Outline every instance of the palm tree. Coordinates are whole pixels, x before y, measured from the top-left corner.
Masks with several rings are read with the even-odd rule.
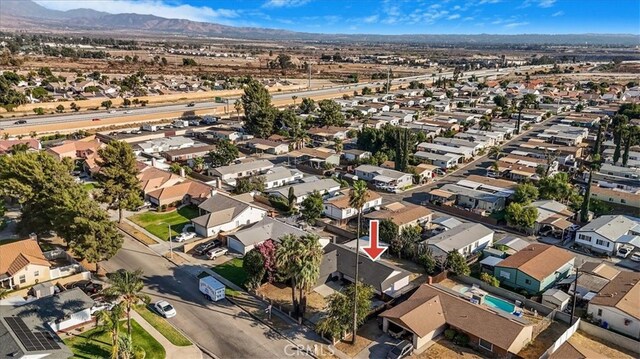
[[[291,285],[292,293],[291,291],[292,297],[293,315],[297,316],[299,309],[299,303],[296,294],[296,289],[298,285],[300,263],[301,259],[299,255],[301,251],[300,247],[302,244],[296,236],[291,234],[287,234],[279,238],[280,242],[276,251],[276,264],[279,274],[281,274],[284,281],[289,280]]]
[[[294,103],[294,108],[296,105],[296,101],[298,98],[298,96],[294,95],[293,94],[292,99]]]
[[[0,287],[0,300],[7,298],[10,291],[9,289],[3,288]]]
[[[141,276],[142,276],[143,271],[139,269],[133,272],[124,270],[115,272],[110,279],[111,287],[107,288],[106,291],[107,295],[111,295],[120,298],[126,307],[127,323],[127,333],[130,339],[131,335],[131,309],[141,301],[145,302],[149,302],[149,297],[141,292],[144,286]]]
[[[339,138],[335,138],[337,139],[334,139],[335,149],[338,154],[340,154],[343,150],[343,140]]]
[[[240,113],[243,109],[243,105],[239,98],[234,103],[234,108],[237,113],[237,117],[239,118],[240,117]]]
[[[300,317],[302,318],[306,310],[306,295],[317,283],[320,273],[320,266],[324,252],[319,242],[319,238],[317,235],[309,234],[301,237],[299,240],[302,244],[303,253],[298,272],[299,274],[298,282],[299,296],[299,305]]]
[[[363,180],[359,180],[354,183],[353,188],[350,192],[349,197],[349,205],[358,211],[357,224],[356,251],[355,268],[354,302],[352,344],[356,344],[357,316],[357,292],[359,277],[359,264],[360,242],[361,221],[364,204],[367,202],[368,192],[367,184]]]
[[[502,149],[498,146],[493,146],[489,148],[488,152],[488,156],[491,158],[499,159],[502,153],[501,150]]]
[[[111,359],[119,359],[120,345],[120,321],[124,316],[124,308],[122,303],[118,303],[110,310],[105,310],[99,311],[96,315],[97,323],[102,323],[100,326],[103,331],[110,331],[112,342]]]
[[[204,168],[205,161],[203,157],[198,157],[194,159],[194,170],[197,172],[201,172]]]

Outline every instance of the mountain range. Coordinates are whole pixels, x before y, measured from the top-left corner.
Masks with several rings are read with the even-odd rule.
[[[396,42],[438,44],[567,44],[614,45],[637,46],[637,36],[630,34],[576,34],[546,35],[538,34],[504,35],[480,34],[476,35],[456,35],[452,34],[432,35],[419,34],[397,35],[330,34],[308,33],[277,29],[229,26],[220,24],[179,19],[172,19],[149,15],[130,13],[114,14],[87,9],[78,9],[63,11],[48,9],[30,0],[13,1],[0,0],[0,29],[9,31],[24,30],[36,32],[77,32],[112,37],[132,32],[156,36],[181,36],[263,40],[289,40],[343,42]]]

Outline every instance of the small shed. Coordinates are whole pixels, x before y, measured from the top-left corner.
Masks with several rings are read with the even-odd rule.
[[[480,261],[480,264],[482,268],[482,270],[492,274],[496,265],[503,261],[503,258],[501,258],[493,256],[489,256]]]
[[[567,306],[571,297],[570,295],[560,290],[555,288],[551,288],[544,292],[542,296],[542,304],[548,306],[555,307],[559,310],[564,310]]]

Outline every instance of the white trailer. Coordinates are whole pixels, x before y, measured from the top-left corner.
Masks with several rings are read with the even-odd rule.
[[[220,282],[211,276],[207,276],[200,279],[199,284],[199,289],[205,296],[208,300],[213,301],[218,301],[225,298],[225,286]]]

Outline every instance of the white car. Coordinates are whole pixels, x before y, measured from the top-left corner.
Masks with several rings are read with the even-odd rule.
[[[228,253],[228,249],[224,248],[215,248],[207,252],[207,258],[210,259],[215,259]]]
[[[155,303],[154,308],[160,315],[166,318],[170,318],[176,316],[177,313],[174,307],[169,303],[166,301],[162,300]]]
[[[633,246],[623,245],[617,251],[616,255],[621,258],[625,258],[629,256],[633,250]]]
[[[632,254],[631,253],[630,260],[636,262],[640,262],[640,252],[636,252]]]
[[[192,232],[184,232],[174,238],[174,241],[177,242],[183,242],[185,241],[196,237],[196,233]]]
[[[112,110],[108,113],[113,114],[117,113],[117,111],[116,110]]]
[[[124,114],[130,114],[133,112],[130,110],[126,110],[128,111],[124,111]]]

